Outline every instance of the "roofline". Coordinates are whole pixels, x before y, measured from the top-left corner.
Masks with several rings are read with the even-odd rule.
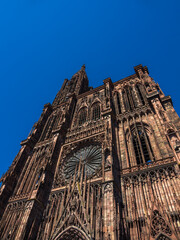
[[[101,90],[105,88],[105,87],[106,86],[102,85],[98,87],[83,93],[77,96],[77,99],[81,98],[85,96],[93,93]]]
[[[137,73],[133,74],[129,76],[119,80],[115,82],[113,82],[114,87],[115,86],[121,82],[122,82],[132,79],[137,78],[137,74],[135,74]]]
[[[96,92],[101,90],[105,88],[105,85],[102,85],[93,89],[83,93],[77,96],[77,99],[79,99],[83,97]],[[119,85],[118,84],[123,82],[128,81],[137,77],[137,76],[136,72],[135,74],[133,74],[129,76],[119,80],[115,82],[113,82],[113,86]]]

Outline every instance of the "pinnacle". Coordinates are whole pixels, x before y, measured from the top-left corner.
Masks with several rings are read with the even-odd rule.
[[[85,70],[86,66],[85,68],[85,64],[83,64],[81,68],[81,70]]]

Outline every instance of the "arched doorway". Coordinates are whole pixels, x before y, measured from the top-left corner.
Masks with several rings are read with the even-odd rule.
[[[56,240],[73,240],[71,239],[76,240],[90,240],[90,238],[86,235],[87,234],[78,228],[74,226],[71,226],[67,228],[59,234],[58,235],[55,239]]]

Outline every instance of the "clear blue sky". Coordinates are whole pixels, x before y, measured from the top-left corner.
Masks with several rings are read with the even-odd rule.
[[[0,96],[1,108],[1,116],[0,120],[1,128],[0,149],[1,147],[0,175],[7,170],[20,148],[20,141],[26,138],[34,122],[38,120],[45,103],[52,102],[64,79],[69,78],[85,64],[90,83],[94,87],[101,85],[104,78],[111,77],[115,81],[134,73],[133,66],[140,64],[147,65],[151,75],[164,91],[166,95],[171,95],[176,111],[180,114],[180,108],[179,104],[180,98],[179,58],[180,54],[180,0],[174,0],[96,0],[1,0],[0,5],[0,70],[1,92]]]

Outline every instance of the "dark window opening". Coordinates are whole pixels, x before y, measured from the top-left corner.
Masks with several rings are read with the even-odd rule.
[[[119,95],[117,92],[117,99],[118,111],[120,115],[121,113],[121,107]]]
[[[100,106],[99,105],[95,105],[93,108],[92,116],[92,120],[100,119]]]
[[[145,86],[148,87],[150,87],[148,82],[145,82]]]
[[[144,160],[146,164],[151,163],[152,159],[151,160],[151,155],[154,160],[154,157],[151,145],[149,139],[149,138],[146,133],[145,133],[140,129],[139,128],[137,133],[134,132],[133,139],[133,144],[136,158],[137,164],[142,164]],[[142,155],[143,153],[143,157]]]
[[[139,164],[143,163],[143,161],[141,153],[140,147],[137,136],[134,136],[133,139],[134,150],[135,152],[137,164]]]
[[[81,111],[79,115],[79,125],[81,125],[86,122],[87,113],[85,109],[81,110]]]
[[[144,156],[145,162],[150,162],[151,161],[147,147],[145,140],[145,139],[143,132],[140,136],[140,139],[143,152]]]
[[[123,93],[123,100],[126,112],[127,111],[129,110],[129,104],[127,100],[127,97],[125,91],[123,91],[122,95]]]

